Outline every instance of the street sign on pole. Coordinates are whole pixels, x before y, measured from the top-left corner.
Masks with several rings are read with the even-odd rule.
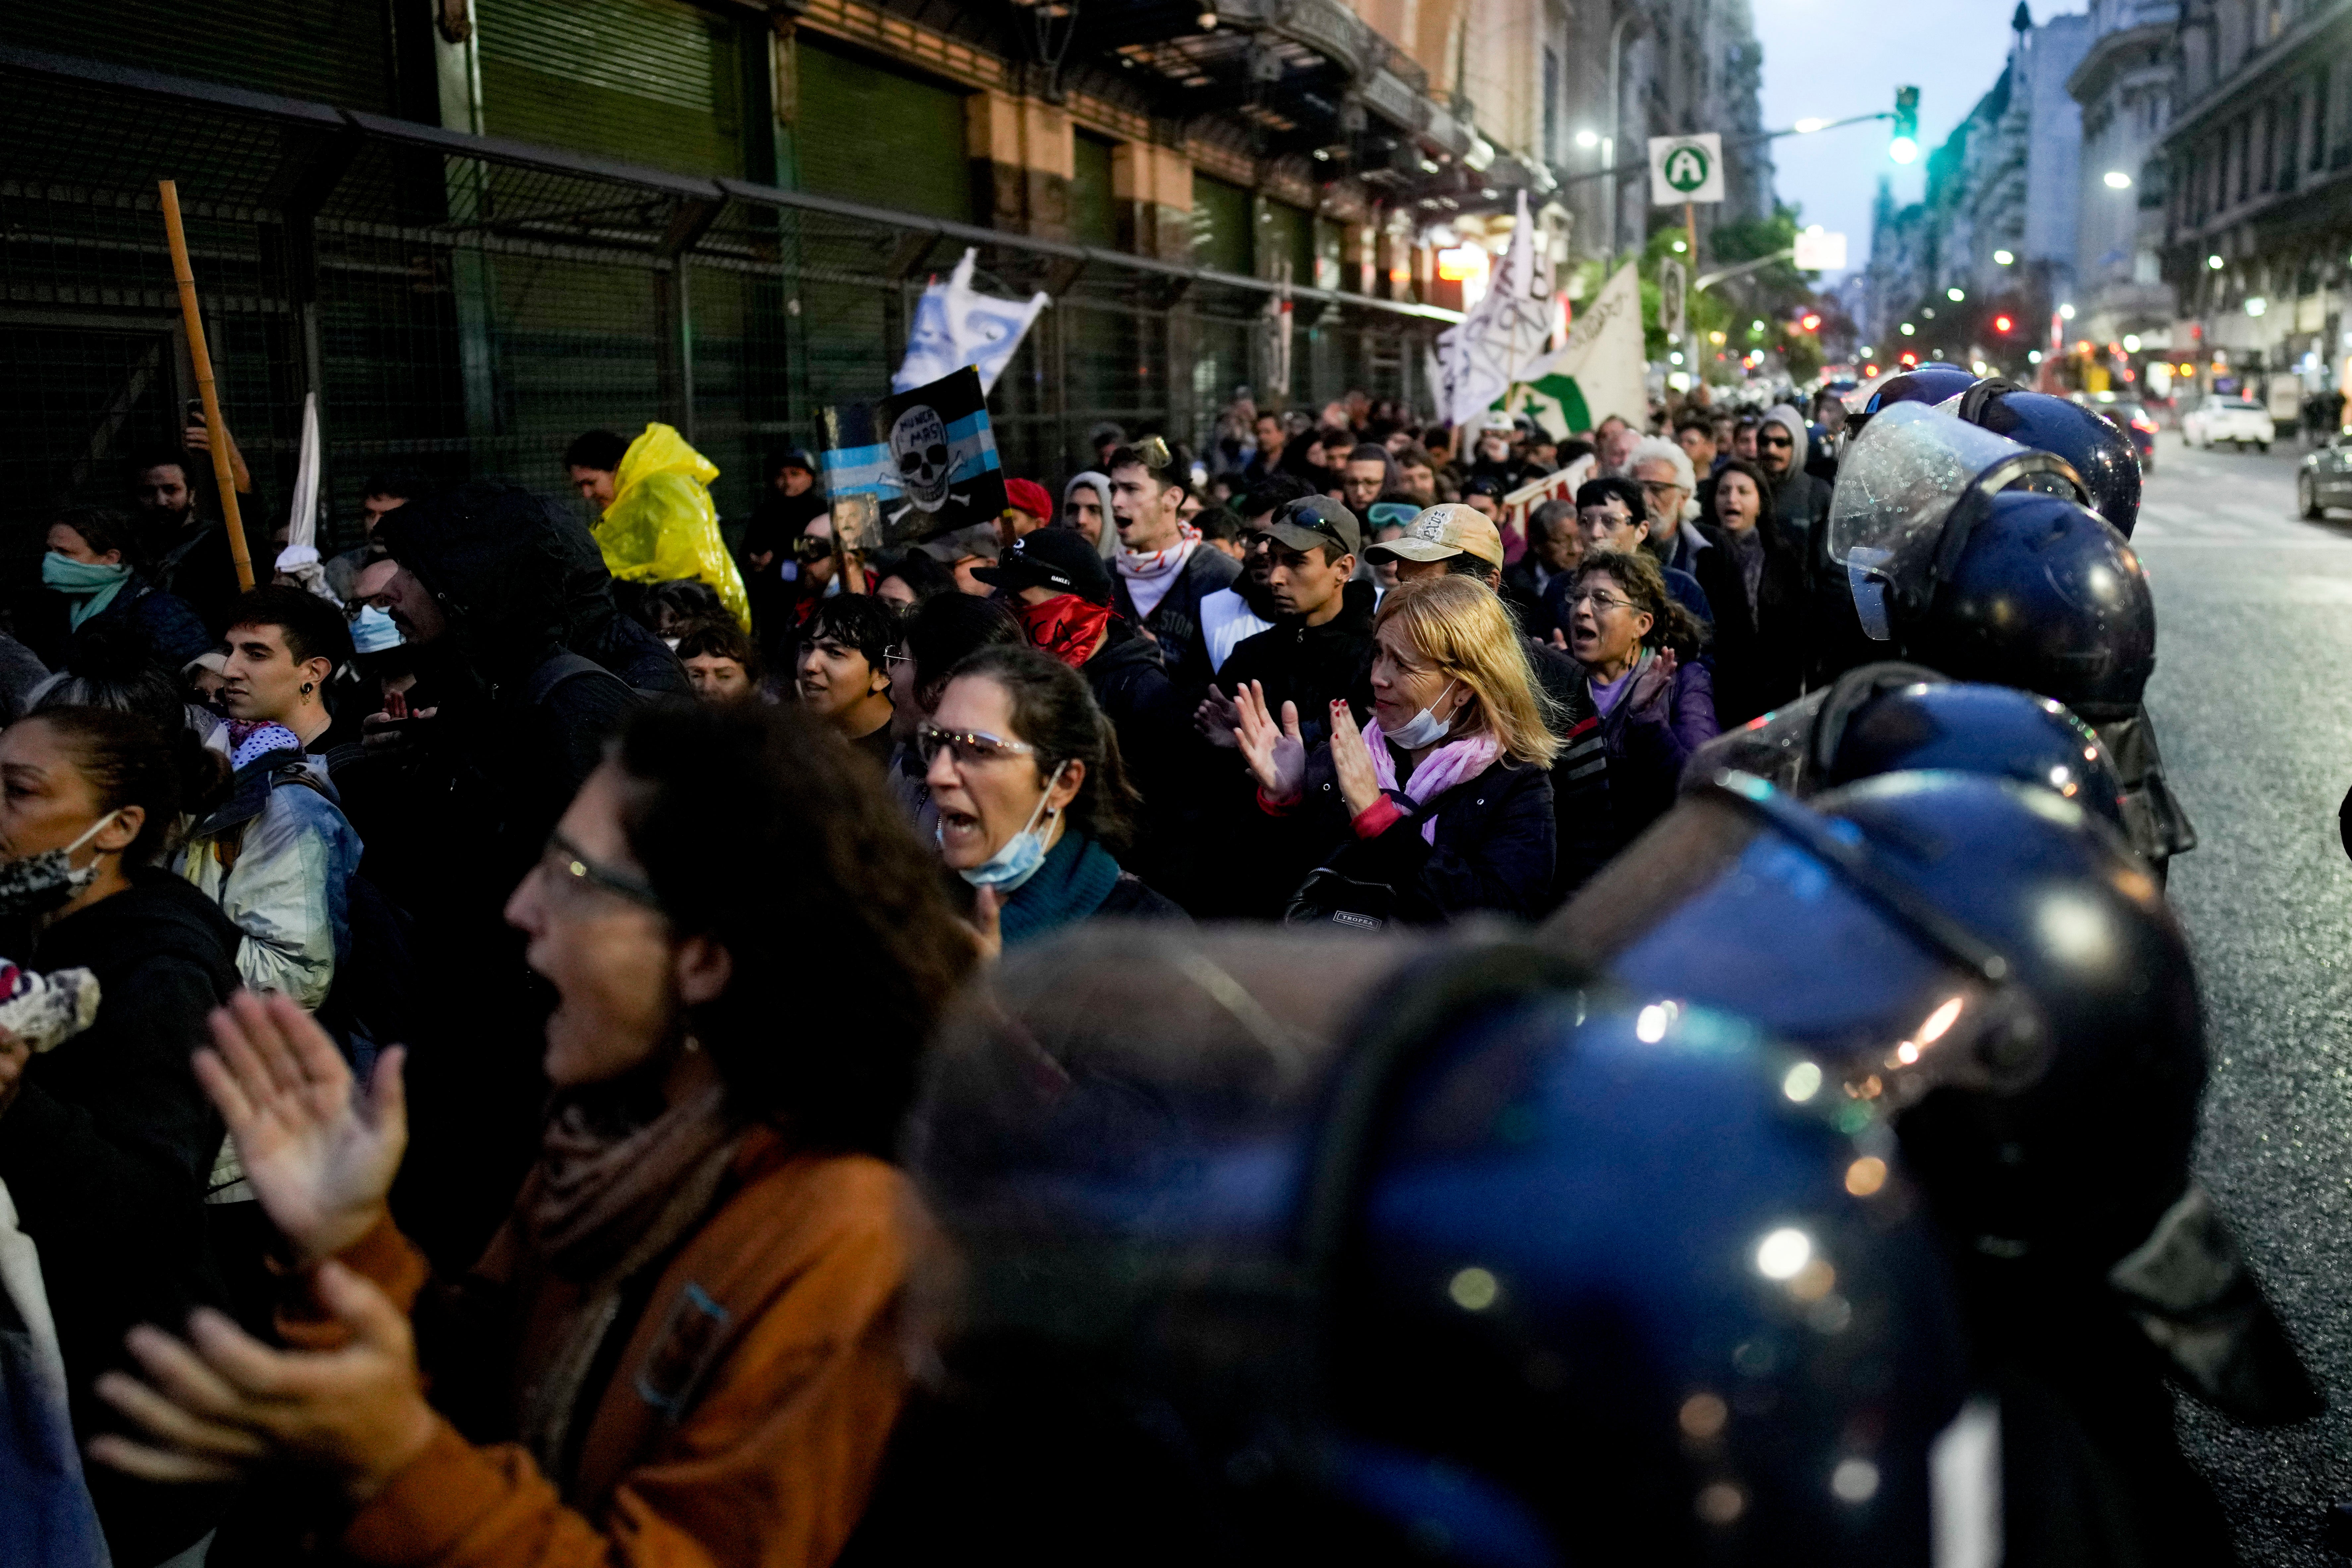
[[[1671,258],[1662,258],[1658,265],[1657,279],[1661,331],[1670,345],[1679,346],[1685,330],[1686,274],[1683,264]]]
[[[1690,135],[1650,138],[1648,143],[1653,205],[1662,205],[1694,203],[1719,203],[1727,199],[1719,133],[1702,133]]]

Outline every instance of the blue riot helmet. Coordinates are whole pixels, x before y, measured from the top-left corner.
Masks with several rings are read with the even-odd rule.
[[[2099,735],[2053,700],[2006,687],[1960,682],[1921,666],[1887,662],[1851,669],[1830,686],[1705,743],[1694,752],[1682,775],[1685,789],[1702,786],[1727,769],[1758,775],[1801,799],[1858,779],[1893,772],[1946,770],[2002,777],[2051,789],[2127,832],[2120,784]]]
[[[2065,398],[2028,390],[2001,378],[1985,378],[1958,395],[1955,411],[1961,418],[2025,446],[2061,457],[2083,481],[2091,507],[2127,539],[2136,526],[2143,483],[2141,465],[2133,443],[2105,417]]]
[[[1707,1010],[1595,991],[1572,966],[1520,944],[1191,931],[1139,945],[1117,931],[1087,927],[1005,958],[988,1005],[953,1022],[937,1047],[906,1160],[954,1254],[952,1322],[917,1431],[944,1435],[908,1495],[956,1541],[1018,1542],[1024,1560],[1495,1564],[1928,1562],[1932,1512],[1987,1513],[1997,1449],[1966,1404],[1965,1355],[1938,1247],[1876,1111],[1834,1092],[1790,1093],[1822,1064]],[[898,1516],[887,1482],[875,1511]]]
[[[2062,458],[2021,446],[1939,409],[1898,403],[1848,450],[1833,489],[1827,536],[1829,558],[1842,565],[1864,633],[1956,679],[2013,685],[2058,700],[2095,724],[2136,710],[2154,658],[2154,613],[2143,570],[2125,540],[2084,506],[2080,479]]]
[[[1848,438],[1857,436],[1869,421],[1886,407],[1904,401],[1937,405],[1965,391],[1977,379],[1961,366],[1931,363],[1885,376],[1870,391],[1860,411],[1850,416],[1847,427]]]
[[[1770,1034],[1819,1052],[1836,1090],[1891,1109],[1906,1163],[1950,1239],[1981,1335],[2030,1333],[2036,1316],[2101,1314],[2138,1324],[2190,1392],[2246,1420],[2296,1419],[2315,1408],[2312,1386],[2210,1201],[2190,1181],[2189,1163],[2206,1066],[2193,963],[2152,875],[2108,825],[2053,790],[1942,771],[1885,774],[1822,794],[1804,805],[1759,779],[1729,773],[1690,794],[1537,935],[1536,943],[1601,970],[1631,991],[1743,1014]]]

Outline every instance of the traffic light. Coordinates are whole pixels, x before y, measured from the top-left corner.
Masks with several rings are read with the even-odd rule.
[[[1919,89],[1916,86],[1902,86],[1895,90],[1893,133],[1888,147],[1888,154],[1893,161],[1900,164],[1909,164],[1916,160],[1919,151],[1917,140]]]
[[[2012,319],[2005,314],[1995,316],[1993,323],[1995,329],[1999,333],[2006,334],[2011,331],[2014,324]]]
[[[1818,313],[1807,313],[1801,319],[1800,324],[1802,330],[1808,332],[1817,331],[1821,326],[1822,319]]]

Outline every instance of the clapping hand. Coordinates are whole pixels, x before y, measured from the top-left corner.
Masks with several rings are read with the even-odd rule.
[[[1236,692],[1235,742],[1267,801],[1284,805],[1296,801],[1302,793],[1306,761],[1306,751],[1295,702],[1283,703],[1279,728],[1269,712],[1260,682],[1253,681]]]
[[[1213,745],[1224,749],[1235,749],[1237,742],[1235,731],[1239,723],[1238,708],[1234,700],[1224,696],[1220,689],[1212,685],[1196,709],[1195,724],[1202,737]]]
[[[404,1051],[394,1046],[378,1057],[367,1092],[355,1096],[353,1078],[331,1038],[289,998],[240,992],[211,1016],[215,1047],[195,1052],[194,1072],[224,1117],[248,1178],[267,1214],[304,1265],[322,1261],[357,1241],[384,1215],[386,1197],[405,1145],[404,1100],[400,1075]]]
[[[1331,752],[1339,786],[1349,815],[1352,819],[1376,803],[1383,794],[1378,781],[1368,741],[1357,725],[1346,701],[1337,700],[1330,704]]]

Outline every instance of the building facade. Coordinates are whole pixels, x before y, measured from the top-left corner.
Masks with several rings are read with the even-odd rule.
[[[2344,336],[2352,247],[2352,0],[2181,0],[2171,51],[2170,118],[2160,141],[2165,195],[2161,274],[2174,290],[2178,318],[2168,337],[2176,368],[2186,366],[2202,387],[2253,392],[2282,419],[2295,416],[2305,395],[2352,381],[2352,343]]]
[[[2066,331],[2070,341],[2092,344],[2111,374],[2145,373],[2145,354],[2161,354],[2170,348],[2173,293],[2161,276],[2161,248],[2165,240],[2166,174],[2158,152],[2170,115],[2174,72],[2172,47],[2179,9],[2175,0],[2094,0],[2089,11],[2092,45],[2065,84],[2083,112],[2074,322]]]

